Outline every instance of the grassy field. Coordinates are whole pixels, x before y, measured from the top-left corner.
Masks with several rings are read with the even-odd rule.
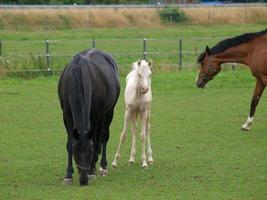
[[[0,8],[0,29],[13,30],[23,30],[27,29],[34,30],[43,29],[44,31],[47,27],[49,29],[98,28],[152,28],[157,28],[166,26],[160,17],[160,12],[165,10],[162,8],[108,8],[104,9],[98,8],[83,8],[72,7],[68,8],[59,8],[55,9],[47,8],[30,8],[6,9]],[[223,7],[210,6],[206,7],[188,7],[183,8],[173,7],[173,9],[178,9],[179,13],[183,12],[187,19],[184,23],[189,24],[200,24],[204,25],[215,24],[229,24],[242,25],[251,23],[252,24],[266,24],[267,10],[266,6]],[[166,22],[173,24],[170,20]],[[172,9],[169,13],[173,13]]]
[[[266,118],[267,114],[266,93],[262,98],[257,111],[255,121],[250,132],[242,132],[240,128],[247,116],[254,85],[254,80],[247,70],[239,70],[235,72],[228,70],[222,72],[203,90],[196,88],[194,84],[196,73],[193,69],[170,73],[165,72],[155,74],[152,79],[153,94],[152,117],[152,147],[154,155],[155,163],[146,170],[141,170],[140,153],[140,143],[138,147],[136,163],[130,167],[127,163],[130,150],[130,132],[127,141],[122,150],[122,156],[117,169],[109,169],[109,175],[105,177],[98,177],[95,183],[88,187],[79,187],[77,174],[75,170],[73,186],[62,186],[61,182],[65,172],[67,158],[65,149],[66,135],[63,125],[56,90],[58,77],[41,77],[29,80],[8,78],[0,79],[0,128],[0,150],[0,199],[21,199],[30,200],[36,199],[140,199],[166,199],[241,200],[264,200],[267,196],[267,149]],[[108,146],[108,159],[110,167],[115,152],[123,122],[123,95],[121,95],[117,105]],[[125,77],[121,77],[122,92],[124,89]]]

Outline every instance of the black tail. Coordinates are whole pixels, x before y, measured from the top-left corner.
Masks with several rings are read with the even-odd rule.
[[[71,103],[73,103],[75,108],[73,109],[74,111],[74,128],[79,130],[76,131],[83,133],[88,133],[90,126],[88,122],[89,122],[89,118],[90,114],[88,109],[86,108],[86,100],[84,88],[84,84],[81,66],[77,65],[72,69],[72,73],[75,86],[74,89],[75,90],[73,98],[74,102]],[[90,106],[90,103],[91,102],[87,102],[87,104],[89,103]]]

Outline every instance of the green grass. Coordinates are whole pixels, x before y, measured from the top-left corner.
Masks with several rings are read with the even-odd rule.
[[[0,30],[0,38],[2,42],[2,59],[0,59],[0,71],[26,70],[33,69],[46,69],[45,52],[45,40],[48,38],[50,46],[51,63],[50,68],[55,69],[62,69],[71,58],[72,56],[85,49],[92,47],[92,39],[96,40],[96,47],[112,53],[119,64],[120,68],[124,68],[129,69],[132,62],[137,60],[143,57],[143,39],[148,38],[147,43],[148,59],[152,59],[155,65],[160,65],[165,64],[165,66],[178,64],[178,53],[179,39],[183,38],[183,63],[184,67],[195,65],[196,59],[200,52],[204,50],[206,45],[214,45],[224,38],[234,36],[248,32],[257,32],[265,29],[266,25],[260,25],[250,24],[241,26],[227,25],[209,25],[205,26],[187,25],[167,26],[163,28],[153,29],[139,29],[135,28],[129,29],[79,29],[27,31]]]
[[[265,200],[267,195],[267,150],[266,119],[267,113],[266,94],[264,94],[257,109],[255,121],[250,132],[241,132],[240,127],[245,122],[249,109],[250,101],[254,86],[254,79],[247,70],[240,70],[233,72],[229,70],[223,71],[203,90],[196,88],[194,83],[197,71],[185,70],[181,72],[163,73],[157,73],[152,77],[153,99],[151,124],[152,128],[152,146],[155,163],[146,170],[141,169],[140,138],[138,143],[136,163],[129,167],[127,162],[129,158],[131,135],[129,131],[128,139],[122,149],[121,158],[117,169],[109,169],[109,175],[105,177],[98,177],[95,183],[87,187],[79,187],[77,172],[75,170],[73,186],[62,186],[61,181],[65,173],[67,156],[65,147],[66,136],[56,91],[58,77],[41,77],[29,80],[9,78],[0,80],[0,124],[1,130],[0,143],[0,199],[108,199],[182,199],[189,200],[198,199]],[[111,135],[108,147],[108,161],[110,167],[119,139],[119,135],[123,125],[123,96],[125,77],[121,77],[122,92],[117,105],[113,122],[111,128]]]

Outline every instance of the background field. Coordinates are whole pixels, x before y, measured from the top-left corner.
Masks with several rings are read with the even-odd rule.
[[[266,22],[262,21],[255,23],[237,14],[233,20],[240,19],[233,25],[211,21],[207,16],[217,17],[224,12],[198,10],[198,14],[192,10],[191,14],[198,20],[207,20],[199,25],[188,24],[147,26],[147,27],[131,26],[115,28],[77,27],[56,27],[51,24],[48,28],[43,26],[44,14],[39,18],[32,17],[33,12],[14,17],[0,11],[0,39],[2,43],[2,55],[0,62],[0,199],[23,199],[27,200],[46,199],[148,199],[221,200],[264,200],[267,196],[267,149],[266,120],[267,112],[266,95],[265,92],[257,109],[255,121],[250,132],[242,132],[240,128],[247,118],[255,81],[246,67],[238,67],[236,71],[229,70],[225,65],[223,71],[203,90],[196,88],[195,81],[198,70],[196,63],[197,55],[208,45],[212,46],[222,39],[248,32],[256,32],[266,29]],[[136,162],[133,166],[128,165],[131,133],[128,134],[128,139],[122,150],[122,156],[117,169],[109,169],[109,175],[105,177],[98,177],[95,183],[88,187],[79,187],[77,172],[74,173],[74,186],[66,187],[61,185],[66,167],[66,136],[56,91],[58,76],[31,76],[24,74],[27,79],[18,78],[16,74],[7,73],[13,70],[46,69],[44,55],[46,38],[50,41],[52,55],[58,55],[51,59],[51,68],[62,69],[72,56],[78,52],[91,46],[92,39],[96,39],[96,47],[100,48],[112,53],[117,60],[120,72],[122,92],[117,105],[108,146],[108,155],[109,167],[112,161],[122,128],[124,107],[123,98],[125,75],[129,70],[132,62],[142,57],[142,43],[144,38],[148,38],[148,58],[153,60],[153,78],[152,82],[153,92],[152,119],[152,145],[155,163],[146,170],[141,169],[139,142]],[[184,50],[185,62],[182,71],[171,65],[177,64],[177,47],[179,38],[183,39]],[[14,21],[16,26],[2,24],[8,17]],[[39,24],[24,23],[26,18],[31,22],[40,20]],[[48,20],[60,24],[56,17]],[[67,20],[60,11],[62,21]],[[202,17],[197,18],[200,13],[204,13]],[[191,69],[185,64],[191,63]],[[242,14],[250,12],[241,10]]]
[[[203,90],[196,88],[194,84],[195,77],[197,72],[193,70],[185,70],[181,72],[165,72],[157,73],[153,76],[152,141],[155,163],[146,170],[141,170],[140,155],[140,144],[138,149],[136,162],[133,166],[128,165],[130,146],[130,133],[127,141],[122,150],[122,156],[117,169],[109,169],[109,175],[105,177],[98,177],[95,183],[88,187],[79,187],[77,173],[75,172],[73,186],[65,187],[60,184],[65,173],[66,161],[66,152],[65,148],[66,134],[62,123],[60,110],[56,92],[57,76],[27,80],[10,78],[0,80],[0,124],[1,130],[0,139],[1,143],[0,166],[0,199],[136,199],[225,199],[246,200],[250,199],[261,200],[266,199],[267,176],[266,143],[266,120],[267,113],[266,94],[263,95],[262,100],[258,107],[255,122],[250,132],[242,132],[240,128],[247,116],[250,99],[254,85],[254,80],[246,69],[233,72],[228,70],[224,71]],[[108,155],[109,167],[112,161],[122,127],[122,120],[124,108],[122,94],[118,102],[111,130],[111,135],[108,147]],[[125,83],[123,75],[121,79],[122,91]]]
[[[129,69],[133,61],[143,57],[143,39],[147,37],[147,50],[148,54],[147,58],[153,60],[155,68],[163,68],[167,70],[171,67],[178,68],[179,58],[179,42],[182,38],[182,67],[195,67],[197,58],[200,52],[204,50],[206,45],[214,45],[219,41],[227,37],[231,37],[248,32],[256,32],[266,29],[265,24],[247,24],[242,26],[230,25],[187,25],[167,26],[160,28],[136,28],[86,29],[42,30],[36,31],[27,30],[22,31],[10,30],[0,30],[0,37],[2,41],[2,57],[0,60],[0,74],[4,75],[11,71],[26,70],[44,70],[48,69],[45,56],[46,50],[45,40],[49,39],[50,63],[49,67],[52,69],[62,69],[71,58],[72,56],[85,49],[92,47],[92,40],[95,39],[96,47],[109,52],[114,56],[118,63],[121,73],[126,73]]]
[[[32,7],[30,8],[14,8],[10,9],[6,8],[0,8],[0,28],[10,30],[23,30],[27,29],[34,30],[47,29],[86,28],[157,28],[167,26],[160,18],[160,12],[165,9],[163,5],[161,8],[153,7],[149,8],[145,7],[113,7],[99,8],[90,6],[88,7],[83,6],[77,7],[68,6],[70,7],[61,7],[53,8],[49,7],[37,8]],[[232,24],[236,25],[252,23],[257,24],[263,24],[267,22],[267,11],[266,4],[249,5],[244,6],[237,5],[228,7],[227,5],[220,7],[221,6],[181,7],[173,5],[169,6],[181,12],[183,12],[187,19],[184,23],[189,24],[205,25],[210,24]],[[173,24],[174,19],[167,20],[168,24]]]

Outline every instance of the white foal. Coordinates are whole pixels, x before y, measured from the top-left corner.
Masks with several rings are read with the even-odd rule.
[[[121,146],[124,142],[127,136],[126,131],[129,121],[131,121],[132,125],[132,145],[130,158],[128,163],[134,163],[135,159],[136,151],[136,120],[138,116],[140,116],[141,122],[141,131],[142,153],[141,157],[142,159],[142,167],[145,168],[147,167],[147,162],[152,165],[153,161],[152,152],[150,141],[150,112],[152,99],[151,82],[151,77],[152,73],[151,70],[152,64],[150,60],[148,63],[144,60],[140,61],[133,63],[132,70],[127,76],[126,80],[125,97],[124,95],[126,109],[124,117],[124,126],[121,134],[119,143],[112,166],[117,167],[118,160],[120,156],[120,152]],[[145,147],[147,141],[147,155],[145,151],[146,149]]]

